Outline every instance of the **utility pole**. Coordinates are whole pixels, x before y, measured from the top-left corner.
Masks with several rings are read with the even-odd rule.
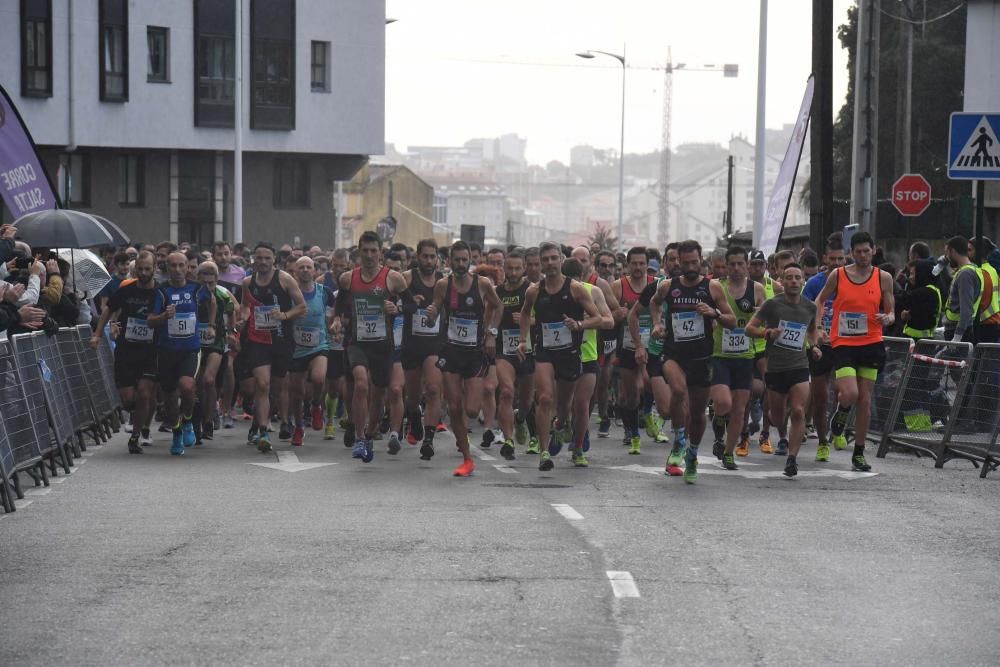
[[[858,224],[861,231],[874,233],[876,223],[878,136],[879,25],[880,0],[861,0],[858,5],[858,15],[855,84],[855,102],[853,132],[851,206],[851,222]]]
[[[729,154],[727,162],[727,205],[724,228],[727,241],[733,231],[733,192],[734,158]]]
[[[812,7],[813,37],[812,58],[815,88],[810,121],[811,168],[810,191],[810,245],[819,254],[824,253],[826,239],[833,231],[833,97],[832,92],[833,62],[833,5],[827,0],[813,0]]]
[[[764,183],[766,168],[766,143],[765,120],[766,96],[767,29],[768,0],[760,0],[760,16],[759,20],[757,92],[755,160],[754,169],[754,196],[753,229],[752,239],[754,247],[758,247],[760,243],[765,212],[764,189]]]

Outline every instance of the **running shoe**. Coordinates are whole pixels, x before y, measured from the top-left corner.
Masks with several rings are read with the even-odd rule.
[[[846,437],[842,435],[838,436],[834,436],[832,443],[835,450],[841,451],[846,449],[848,445]]]
[[[130,414],[129,421],[123,426],[123,430],[127,433],[132,434],[133,430],[132,416]]]
[[[688,484],[694,484],[697,480],[698,475],[697,470],[697,465],[698,463],[697,458],[690,458],[690,456],[686,462],[683,474],[684,481]]]
[[[554,468],[554,464],[548,451],[546,451],[541,453],[539,467],[539,471],[549,471]]]
[[[495,438],[495,434],[493,433],[492,429],[486,429],[483,434],[482,439],[480,446],[482,448],[490,448]]]
[[[371,463],[374,458],[374,451],[373,442],[370,438],[363,441],[364,447],[364,455],[362,458],[362,462],[366,463]]]
[[[419,451],[421,460],[428,461],[434,456],[434,452],[433,443],[431,440],[425,438]]]
[[[269,436],[267,432],[262,432],[260,436],[257,441],[257,446],[258,450],[262,453],[267,453],[272,451],[272,447]]]
[[[353,424],[349,422],[344,425],[344,447],[352,447],[355,443],[356,437],[355,428]]]
[[[725,452],[725,447],[724,443],[720,440],[715,440],[713,443],[713,454],[717,459],[722,460]]]
[[[867,472],[871,471],[871,465],[867,463],[865,458],[863,454],[861,455],[856,455],[852,456],[852,470],[856,471]]]
[[[775,450],[774,454],[780,456],[787,456],[788,452],[788,440],[784,438],[781,438],[778,443],[777,447]]]
[[[170,433],[173,429],[164,422],[162,423],[161,423],[158,429],[158,432],[165,433]]]
[[[282,421],[280,424],[279,433],[279,440],[290,440],[292,433],[292,428],[290,424],[286,422]]]
[[[336,426],[334,420],[330,420],[326,422],[324,429],[324,440],[332,440],[335,436],[335,432]]]
[[[832,416],[830,417],[829,428],[830,433],[835,436],[843,436],[846,430],[850,414],[850,411],[844,412],[838,408],[834,410]]]
[[[457,467],[453,472],[453,476],[462,477],[467,477],[471,475],[475,469],[475,465],[473,459],[465,459],[462,464]]]
[[[293,431],[290,444],[293,446],[302,446],[304,438],[304,428],[301,426],[296,426]]]
[[[152,445],[152,441],[149,429],[142,429],[139,442],[143,446],[148,446]]]
[[[515,460],[515,451],[512,440],[508,438],[509,439],[505,439],[500,451],[502,457],[507,460]]]
[[[515,419],[515,423],[514,440],[518,443],[516,444],[525,445],[528,441],[530,434],[526,420],[522,419],[521,420]]]
[[[685,451],[675,444],[667,458],[666,467],[666,472],[671,476],[680,476],[682,472],[681,466],[684,460]]]
[[[221,417],[217,412],[212,421],[213,426],[213,430],[217,431],[222,429],[222,422]]]
[[[139,433],[133,433],[133,435],[129,438],[128,443],[128,450],[130,454],[143,454],[144,452],[142,448],[139,443]]]
[[[214,439],[214,433],[215,429],[213,421],[207,421],[203,423],[202,428],[201,438],[210,440]]]
[[[550,436],[547,451],[549,455],[554,456],[558,455],[562,451],[563,444],[556,431],[554,429],[550,434]]]
[[[258,429],[256,423],[252,423],[250,428],[248,432],[247,439],[247,446],[256,446],[257,440],[259,438]]]
[[[579,449],[573,450],[572,459],[573,465],[576,467],[589,467],[589,463],[583,452]]]
[[[735,462],[733,454],[723,454],[722,459],[722,464],[724,469],[732,471],[733,470],[737,470],[738,468]]]
[[[653,438],[659,430],[662,424],[658,422],[659,417],[651,412],[645,415],[644,423],[646,432],[648,437]]]
[[[611,425],[611,420],[608,418],[604,418],[599,421],[598,436],[600,438],[605,438],[609,436],[610,429]]]
[[[184,455],[185,451],[183,443],[183,436],[180,429],[173,429],[172,444],[170,450],[171,455],[179,456]]]
[[[447,427],[446,426],[442,421],[437,424],[436,431],[439,433],[447,431]]]
[[[787,461],[785,461],[785,477],[794,477],[799,474],[799,464],[794,461],[796,460],[789,456]]]
[[[197,440],[193,425],[190,420],[185,420],[182,425],[181,429],[184,447],[190,447],[194,445]]]
[[[631,444],[631,437],[630,435],[627,431],[624,433],[622,445],[625,447],[629,447]]]
[[[531,436],[528,446],[526,450],[526,454],[539,454],[540,450],[540,444],[536,436]]]
[[[630,440],[630,448],[628,454],[631,455],[637,455],[641,454],[640,447],[640,440],[639,436],[633,436]]]
[[[229,414],[225,414],[222,419],[222,425],[224,429],[230,429],[234,427],[234,422],[233,417]]]
[[[387,413],[382,416],[379,426],[379,434],[383,435],[388,433],[391,427],[389,417]]]
[[[669,436],[665,432],[659,431],[654,438],[654,441],[659,444],[669,444],[670,440]]]
[[[319,430],[323,429],[324,424],[323,407],[317,404],[313,404],[311,411],[311,426],[313,430]]]
[[[762,433],[759,438],[758,442],[759,446],[761,452],[765,454],[773,454],[773,450],[774,451],[769,439],[769,434],[765,433]]]
[[[583,443],[583,452],[589,452],[590,448],[589,428],[585,433]]]
[[[817,448],[816,459],[814,459],[818,462],[828,462],[830,459],[830,448],[829,444],[825,443],[820,443]]]
[[[390,455],[397,455],[401,448],[400,439],[398,433],[392,432],[389,436],[389,442],[388,440],[387,450]]]
[[[748,434],[741,434],[741,438],[736,447],[735,452],[736,456],[743,457],[749,456],[750,442]]]
[[[352,452],[352,458],[363,459],[366,453],[365,450],[365,444],[363,440],[357,440],[353,443]]]

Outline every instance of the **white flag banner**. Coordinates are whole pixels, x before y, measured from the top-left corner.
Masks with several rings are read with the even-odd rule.
[[[793,195],[796,174],[809,122],[814,88],[814,78],[810,76],[789,144],[784,155],[764,217],[758,249],[769,255],[776,251],[783,229],[790,201]]]

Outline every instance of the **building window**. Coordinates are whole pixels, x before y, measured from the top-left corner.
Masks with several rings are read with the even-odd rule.
[[[235,110],[235,7],[234,0],[195,0],[195,125],[205,127],[234,127]]]
[[[140,207],[144,205],[144,185],[145,181],[144,164],[144,156],[137,154],[121,154],[119,158],[119,173],[118,202],[123,206]]]
[[[124,0],[101,0],[99,21],[101,25],[99,50],[101,81],[101,102],[128,102],[128,3]]]
[[[251,128],[258,129],[291,130],[295,128],[295,61],[294,48],[295,0],[251,0]]]
[[[330,42],[312,41],[311,46],[311,90],[314,92],[329,92],[330,88],[329,81],[329,52]]]
[[[169,28],[148,26],[147,31],[148,57],[147,82],[169,82]]]
[[[21,95],[27,97],[52,97],[52,35],[51,0],[21,0]]]
[[[91,202],[90,187],[90,164],[89,155],[77,152],[61,155],[59,161],[60,166],[59,175],[58,192],[65,208],[84,207],[89,206]]]
[[[274,164],[274,181],[273,204],[275,208],[309,208],[309,165],[306,160],[290,159],[275,159]]]

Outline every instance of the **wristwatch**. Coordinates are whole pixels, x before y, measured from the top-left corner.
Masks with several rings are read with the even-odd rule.
[[[487,333],[494,336],[495,338],[498,334],[498,329],[495,327],[491,327],[487,328]]]

